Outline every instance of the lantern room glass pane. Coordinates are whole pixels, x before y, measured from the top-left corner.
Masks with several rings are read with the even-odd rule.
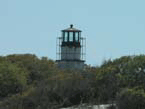
[[[78,36],[79,36],[77,31],[76,33],[75,31],[75,41],[78,42]]]
[[[79,37],[81,37],[81,32],[79,32]]]
[[[64,43],[64,32],[62,32],[62,39]]]
[[[69,41],[73,41],[73,32],[69,32]]]
[[[79,41],[81,38],[81,32],[79,32]]]
[[[65,42],[67,42],[68,35],[67,32],[65,32],[64,39]]]

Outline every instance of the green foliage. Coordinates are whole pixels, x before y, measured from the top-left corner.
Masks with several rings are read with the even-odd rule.
[[[21,54],[15,55],[15,54],[13,55],[8,55],[6,58],[8,62],[9,60],[9,62],[17,64],[19,67],[27,69],[29,75],[28,78],[28,84],[30,84],[34,82],[35,81],[39,81],[43,79],[48,79],[49,77],[49,75],[50,77],[52,73],[55,73],[54,65],[54,61],[52,60],[48,60],[47,57],[42,57],[42,59],[37,58],[35,55],[27,54]]]
[[[140,55],[140,56],[133,57],[127,56],[122,57],[119,59],[117,59],[111,62],[109,61],[108,63],[106,60],[106,64],[101,66],[96,72],[97,72],[96,75],[97,73],[96,79],[99,80],[104,80],[104,81],[108,79],[110,75],[115,77],[117,79],[124,83],[125,83],[126,87],[136,86],[140,84],[142,84],[143,85],[145,81],[144,82],[145,74],[145,57],[144,55]]]
[[[54,65],[54,61],[53,60],[49,60],[45,57],[44,57],[41,59],[37,58],[35,55],[27,54],[19,54],[15,55],[15,54],[13,55],[9,55],[4,57],[0,57],[0,80],[1,96],[6,96],[9,94],[10,96],[12,91],[12,93],[16,93],[20,92],[20,89],[27,84],[29,85],[35,83],[37,83],[42,80],[47,79],[53,74],[51,73],[55,73]]]
[[[18,65],[9,63],[9,62],[4,61],[0,63],[0,87],[1,91],[0,92],[0,96],[5,96],[12,92],[12,93],[16,93],[18,91],[14,91],[17,90],[21,87],[25,85],[26,85],[27,79],[27,73],[25,72],[28,72],[24,69],[18,67]]]
[[[142,93],[145,89],[145,56],[143,55],[139,55],[141,56],[124,56],[118,59],[112,60],[114,61],[108,60],[109,61],[104,61],[103,65],[96,69],[96,78],[98,86],[96,84],[96,89],[100,89],[102,91],[98,91],[102,96],[103,94],[109,97],[107,98],[110,99],[116,97],[116,94],[120,92],[123,88],[130,88],[130,92],[132,90],[134,90],[134,88],[140,86],[141,88],[140,90],[135,92],[136,93]],[[139,96],[143,96],[141,97],[145,96],[143,94]],[[101,100],[104,97],[100,97]],[[109,94],[111,96],[108,96]],[[104,91],[105,90],[107,91]]]
[[[0,84],[17,84],[18,83],[23,85],[26,84],[26,71],[25,70],[18,67],[16,66],[18,65],[7,63],[8,62],[3,62],[1,63],[0,64],[0,76],[1,80],[0,78]]]
[[[117,101],[118,109],[144,109],[145,105],[145,93],[143,89],[139,86],[140,87],[136,87],[131,89],[126,88],[128,89],[124,89],[118,94],[117,98]]]

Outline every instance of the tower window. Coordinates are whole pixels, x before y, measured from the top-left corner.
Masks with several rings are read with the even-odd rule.
[[[69,41],[73,41],[73,32],[69,32]]]

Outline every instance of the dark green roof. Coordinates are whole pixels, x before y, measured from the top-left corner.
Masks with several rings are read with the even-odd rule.
[[[70,27],[61,31],[66,32],[81,32],[81,30],[74,28],[73,29],[73,25],[70,25]]]

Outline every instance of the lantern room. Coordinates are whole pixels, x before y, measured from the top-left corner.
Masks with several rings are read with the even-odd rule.
[[[70,25],[70,28],[63,30],[62,29],[63,42],[79,42],[80,39],[79,39],[81,36],[81,30],[76,30],[78,29],[73,28],[73,25]]]

